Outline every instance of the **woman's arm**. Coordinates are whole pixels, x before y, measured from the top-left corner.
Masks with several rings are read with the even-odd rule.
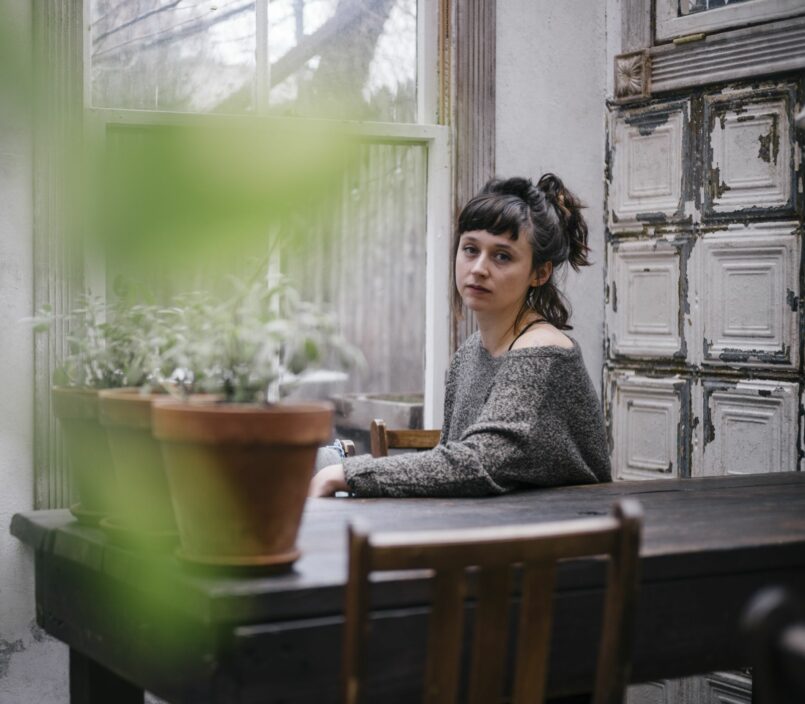
[[[313,478],[309,487],[309,497],[321,497],[332,496],[338,491],[348,491],[349,487],[345,480],[343,464],[334,464],[322,468]]]
[[[351,491],[361,496],[479,496],[503,493],[522,486],[548,486],[576,483],[590,483],[608,478],[607,444],[599,404],[580,356],[572,352],[544,352],[532,354],[524,351],[507,359],[498,372],[487,399],[475,420],[456,441],[446,441],[430,451],[376,459],[365,456],[350,458],[344,463],[344,476]]]

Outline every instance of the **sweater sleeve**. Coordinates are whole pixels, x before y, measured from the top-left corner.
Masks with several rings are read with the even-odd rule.
[[[430,451],[375,459],[365,455],[347,459],[344,464],[346,480],[352,491],[361,496],[479,496],[504,493],[524,485],[547,486],[559,484],[595,482],[597,478],[568,446],[568,434],[563,421],[554,415],[562,409],[550,407],[555,385],[550,383],[551,377],[561,373],[562,357],[543,353],[538,355],[511,355],[500,368],[484,405],[476,419],[456,441],[447,441],[444,434],[440,445]],[[565,449],[572,455],[558,467],[548,467],[541,459],[542,446],[549,434],[551,443],[559,443],[551,458],[562,457]]]

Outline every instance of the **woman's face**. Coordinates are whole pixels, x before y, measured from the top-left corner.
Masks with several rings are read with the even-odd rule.
[[[513,320],[519,311],[529,288],[541,282],[532,267],[532,249],[524,235],[513,241],[507,234],[494,235],[482,229],[463,233],[460,238],[455,263],[455,277],[456,285],[465,305],[478,314],[511,315]]]

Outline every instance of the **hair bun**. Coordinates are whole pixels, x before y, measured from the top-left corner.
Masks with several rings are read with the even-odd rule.
[[[488,181],[481,193],[492,193],[502,195],[507,195],[516,197],[530,204],[534,197],[536,189],[530,179],[519,177],[511,177],[513,178],[503,179],[496,178]]]
[[[568,261],[575,270],[590,264],[588,257],[589,248],[587,244],[588,234],[588,227],[580,211],[585,207],[577,197],[565,187],[561,179],[553,173],[546,173],[540,177],[537,186],[542,192],[547,200],[555,207],[569,244]]]

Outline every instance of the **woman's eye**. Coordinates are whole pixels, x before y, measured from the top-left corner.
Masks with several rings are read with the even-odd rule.
[[[476,253],[476,248],[473,246],[469,245],[465,245],[462,249],[463,252],[468,255],[471,255]]]
[[[495,255],[497,260],[503,262],[507,262],[511,260],[511,256],[508,254],[504,252],[499,252]]]

